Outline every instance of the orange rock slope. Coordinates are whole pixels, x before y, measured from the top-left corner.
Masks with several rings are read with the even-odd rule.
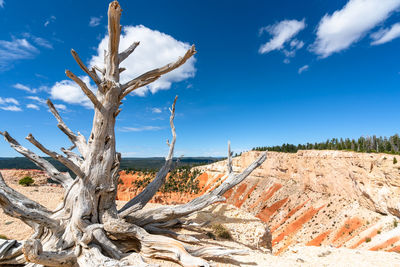
[[[331,245],[337,247],[343,247],[375,250],[400,251],[400,229],[397,225],[400,208],[400,165],[393,164],[393,155],[332,151],[300,151],[296,154],[268,152],[268,159],[241,184],[226,193],[227,202],[247,211],[269,224],[272,234],[274,253],[279,254],[287,250],[289,246],[296,244],[302,244],[310,246]],[[226,160],[208,165],[197,167],[207,174],[209,182],[204,184],[209,188],[214,181],[226,171]],[[239,172],[247,166],[258,156],[260,152],[247,152],[241,156],[233,159],[233,170]]]

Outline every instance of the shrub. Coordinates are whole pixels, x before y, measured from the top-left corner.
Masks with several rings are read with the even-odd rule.
[[[397,162],[397,160],[395,156],[393,159],[393,164],[396,164]]]
[[[396,228],[398,226],[398,222],[395,218],[393,221],[394,228]]]
[[[228,229],[226,229],[223,225],[219,224],[216,224],[212,226],[215,236],[219,237],[219,238],[231,240],[232,238],[231,234]]]
[[[21,179],[20,179],[18,183],[23,186],[30,186],[35,182],[34,179],[28,176],[25,177]]]
[[[366,237],[365,242],[367,242],[367,243],[371,241],[371,238],[370,237]]]
[[[0,239],[3,239],[8,240],[8,238],[4,235],[0,234]]]

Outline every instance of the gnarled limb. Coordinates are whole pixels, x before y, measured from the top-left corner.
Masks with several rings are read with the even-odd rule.
[[[87,96],[91,101],[93,103],[94,107],[100,110],[104,109],[103,108],[102,104],[100,102],[97,98],[96,96],[87,86],[81,79],[68,70],[66,70],[66,75],[76,83],[79,85],[82,90]]]
[[[43,170],[54,180],[60,183],[65,188],[69,188],[73,181],[69,173],[62,173],[57,170],[51,163],[44,159],[40,157],[31,151],[22,146],[6,132],[0,132],[0,134],[4,136],[5,140],[9,143],[12,148],[33,162],[39,167]]]
[[[51,151],[46,148],[39,142],[34,138],[32,134],[30,134],[25,138],[29,141],[44,153],[48,155],[54,159],[57,160],[72,171],[73,172],[79,177],[84,177],[84,174],[80,167],[75,164],[70,160],[55,152]]]
[[[128,89],[130,87],[141,81],[145,81],[155,77],[161,76],[181,66],[182,65],[191,57],[196,53],[196,50],[194,45],[192,45],[190,49],[186,52],[184,56],[179,58],[176,62],[170,63],[160,68],[157,68],[147,72],[122,85],[123,94],[124,93],[126,93],[124,91]]]
[[[83,160],[79,155],[68,149],[62,148],[61,147],[61,151],[65,154],[66,154],[68,159],[74,163],[76,165],[80,167],[82,165],[83,161]]]
[[[155,178],[140,194],[136,196],[125,204],[119,211],[121,218],[132,212],[142,209],[151,199],[159,189],[165,182],[166,177],[172,166],[174,149],[176,141],[176,133],[174,124],[175,110],[175,106],[178,96],[176,96],[173,103],[172,107],[170,110],[171,113],[170,118],[170,122],[171,130],[173,137],[171,143],[168,143],[170,149],[168,154],[166,158],[166,162],[158,172]]]
[[[169,236],[177,240],[190,243],[195,243],[200,242],[198,239],[192,236],[184,234],[179,234],[173,231],[166,229],[159,228],[152,225],[146,225],[145,227],[144,225],[144,229],[151,234],[157,234],[162,235]]]
[[[49,98],[46,102],[51,112],[54,116],[57,119],[58,123],[57,125],[60,130],[67,135],[70,140],[78,149],[82,156],[85,156],[87,150],[87,146],[86,141],[84,136],[80,134],[81,133],[76,134],[71,130],[69,128],[62,119],[52,102],[51,102]]]
[[[45,208],[45,207],[21,194],[8,186],[5,182],[1,173],[0,174],[0,206],[6,214],[10,216],[21,220],[31,227],[35,229],[37,225],[41,225],[46,227],[50,229],[56,229],[59,224],[57,220],[51,219],[52,213]]]
[[[134,42],[134,43],[130,45],[127,49],[120,53],[119,54],[119,63],[120,63],[128,57],[129,57],[130,54],[133,53],[133,52],[137,47],[140,43],[141,42]]]
[[[17,265],[22,264],[26,262],[25,258],[23,255],[22,249],[23,243],[19,242],[16,240],[8,240],[0,239],[0,265]]]
[[[37,239],[31,239],[24,242],[22,250],[27,261],[33,263],[39,264],[47,266],[75,266],[76,262],[76,256],[73,251],[66,251],[56,252],[44,251],[41,242]]]
[[[150,78],[143,81],[138,81],[130,86],[125,90],[122,93],[120,97],[121,100],[125,97],[130,93],[135,90],[139,88],[147,85],[159,79],[162,76],[157,76]]]
[[[81,69],[91,77],[95,83],[99,86],[101,86],[100,83],[101,83],[100,79],[97,75],[95,71],[92,70],[92,71],[88,69],[82,61],[77,53],[74,49],[71,49],[71,53],[73,57],[76,61]]]
[[[267,156],[267,152],[265,152],[255,161],[242,172],[243,173],[237,174],[231,173],[228,177],[222,184],[212,191],[206,194],[196,198],[185,204],[174,206],[166,206],[153,209],[136,211],[130,214],[124,213],[127,220],[133,222],[139,226],[143,226],[152,223],[167,221],[182,217],[204,208],[214,203],[225,200],[223,196],[224,193],[245,179],[255,169],[263,163]]]

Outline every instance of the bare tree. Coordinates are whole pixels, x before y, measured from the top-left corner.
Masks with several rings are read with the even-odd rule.
[[[120,74],[124,69],[119,66],[138,46],[140,42],[134,42],[126,51],[119,52],[121,8],[118,1],[109,4],[108,17],[108,31],[109,35],[108,50],[105,54],[104,67],[96,66],[90,69],[83,63],[77,53],[72,49],[72,55],[80,67],[94,81],[98,88],[97,93],[93,93],[83,81],[70,71],[66,70],[66,75],[78,84],[94,105],[94,118],[91,132],[88,141],[82,134],[73,132],[65,123],[50,100],[46,101],[50,110],[58,122],[58,128],[73,142],[69,149],[61,148],[64,155],[49,150],[30,134],[26,139],[44,153],[66,166],[77,177],[73,179],[68,172],[60,172],[48,161],[22,146],[6,132],[0,132],[13,149],[29,159],[42,169],[55,181],[61,184],[65,190],[63,201],[57,209],[52,211],[10,188],[5,182],[0,173],[0,205],[6,214],[21,220],[34,229],[34,235],[25,241],[1,241],[0,246],[0,264],[25,264],[32,266],[148,266],[143,259],[153,257],[170,259],[178,262],[184,266],[208,266],[208,262],[200,257],[228,255],[241,252],[217,247],[200,247],[189,244],[198,241],[194,237],[178,234],[168,229],[173,226],[188,224],[184,217],[216,202],[224,200],[223,194],[242,181],[267,158],[265,152],[242,173],[236,174],[232,171],[230,149],[228,153],[228,178],[215,189],[183,205],[161,207],[153,209],[143,209],[163,184],[172,165],[176,137],[174,123],[176,97],[171,109],[170,123],[172,132],[172,137],[165,163],[148,186],[118,211],[116,205],[117,182],[121,155],[115,151],[115,121],[120,111],[119,107],[123,98],[136,89],[148,85],[186,62],[196,51],[194,45],[177,61],[147,72],[124,84],[120,84]]]

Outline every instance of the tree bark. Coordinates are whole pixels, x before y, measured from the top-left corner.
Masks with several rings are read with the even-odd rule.
[[[35,264],[49,266],[148,266],[143,259],[153,257],[171,259],[185,266],[209,266],[202,256],[219,256],[243,252],[217,247],[195,248],[187,244],[199,241],[193,237],[177,234],[167,228],[174,225],[180,218],[223,199],[223,194],[228,190],[243,180],[267,158],[265,153],[241,174],[236,174],[232,171],[230,145],[228,155],[228,179],[214,190],[186,204],[175,207],[163,207],[151,210],[143,210],[143,208],[164,183],[172,164],[176,136],[174,122],[176,97],[171,109],[170,124],[173,138],[169,146],[169,151],[164,165],[146,189],[130,201],[118,212],[116,206],[117,183],[121,155],[116,152],[115,123],[121,101],[129,93],[156,80],[163,75],[179,67],[196,53],[194,45],[177,61],[147,72],[122,85],[118,82],[123,69],[118,65],[131,54],[140,43],[136,42],[123,52],[119,53],[121,7],[116,0],[109,4],[108,17],[108,31],[109,37],[108,50],[105,54],[105,66],[88,69],[74,50],[70,52],[82,70],[93,79],[98,88],[97,93],[92,92],[84,82],[70,71],[66,71],[67,76],[77,83],[94,105],[94,115],[91,132],[88,139],[79,133],[75,133],[67,126],[49,99],[47,103],[51,112],[55,117],[61,130],[73,144],[70,149],[60,148],[65,156],[49,150],[30,134],[25,138],[46,154],[62,163],[76,175],[75,180],[67,173],[61,173],[47,161],[22,146],[6,132],[0,132],[12,147],[47,172],[52,179],[62,184],[65,190],[63,202],[57,209],[51,211],[8,187],[0,174],[0,205],[7,214],[23,221],[35,230],[35,234],[24,242],[0,241],[0,264]],[[97,76],[96,70],[100,72],[101,78]]]

